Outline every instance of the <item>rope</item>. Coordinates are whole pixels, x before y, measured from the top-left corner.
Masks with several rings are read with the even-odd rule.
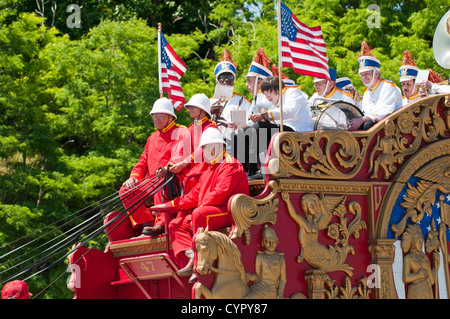
[[[31,278],[49,269],[61,261],[74,252],[80,247],[87,243],[96,237],[108,227],[121,218],[121,220],[111,229],[81,257],[75,263],[77,262],[95,247],[117,227],[149,199],[171,182],[175,175],[160,181],[155,174],[142,180],[137,184],[121,195],[117,196],[116,192],[93,204],[69,216],[71,217],[82,212],[82,214],[45,234],[1,256],[0,260],[28,246],[32,243],[52,233],[61,229],[65,226],[86,216],[97,210],[95,214],[76,226],[26,253],[0,265],[2,266],[45,246],[61,237],[66,237],[55,244],[43,250],[38,254],[31,257],[1,272],[0,274],[9,271],[22,265],[30,260],[49,251],[51,252],[29,265],[19,272],[2,281],[0,285],[24,274],[34,268],[43,264],[63,251],[67,249],[68,244],[71,243],[72,248],[65,254],[49,265],[31,275],[24,280]],[[92,229],[98,223],[103,220],[105,213],[111,211],[110,209],[122,205],[122,201],[134,195],[130,202],[129,208],[122,211],[116,216],[100,227],[88,234],[81,244],[74,248],[74,243],[70,240]],[[54,282],[62,276],[65,272],[35,296],[36,297],[51,286]],[[67,217],[46,226],[45,228],[52,226],[67,218]],[[14,242],[27,238],[29,235],[16,239]],[[141,190],[144,195],[136,194],[136,190]],[[12,244],[12,242],[0,247],[4,248]],[[150,188],[150,192],[146,193]]]

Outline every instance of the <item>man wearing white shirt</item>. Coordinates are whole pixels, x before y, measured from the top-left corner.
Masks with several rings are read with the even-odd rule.
[[[257,155],[267,152],[272,136],[280,130],[281,124],[281,110],[283,113],[283,131],[289,131],[304,132],[313,130],[313,123],[307,100],[301,90],[296,87],[286,87],[283,82],[281,95],[282,103],[282,110],[280,106],[279,78],[271,76],[264,79],[261,83],[261,90],[268,100],[272,103],[273,107],[264,114],[252,114],[250,118],[253,123],[251,131],[256,137],[257,144],[250,142],[250,163],[258,161],[258,157],[255,157],[255,148]],[[262,178],[261,174],[249,175],[249,180]]]
[[[217,99],[211,99],[211,113],[215,115],[217,124],[225,139],[229,141],[232,138],[231,135],[234,129],[231,117],[232,110],[233,111],[241,110],[246,112],[247,116],[251,113],[251,105],[247,98],[234,92],[233,91],[231,98],[223,105],[219,104]],[[226,48],[223,52],[221,60],[216,66],[214,71],[217,85],[234,87],[236,72],[236,66]]]
[[[415,66],[415,64],[410,55],[409,51],[404,51],[403,54],[402,65],[399,69],[400,75],[400,80],[402,88],[403,94],[403,98],[402,102],[403,106],[416,101],[421,98],[418,91],[418,85],[416,85],[416,79],[419,72],[419,68]]]
[[[358,60],[359,64],[359,73],[363,84],[366,88],[362,102],[361,109],[364,114],[364,116],[354,118],[350,120],[348,128],[350,130],[367,130],[380,120],[398,109],[402,107],[402,95],[400,90],[392,81],[386,80],[381,78],[380,65],[380,61],[371,54],[367,54],[370,50],[367,43],[364,41],[361,49],[366,53],[361,55]]]
[[[299,89],[294,87],[286,87],[283,82],[282,97],[283,129],[289,131],[304,132],[313,130],[313,124],[311,114],[309,110],[308,103],[305,97]],[[268,111],[268,119],[275,122],[274,126],[280,127],[281,111],[279,103],[280,99],[278,77],[269,77],[262,81],[261,86],[261,90],[267,98],[275,107]],[[253,114],[250,119],[256,124],[264,120],[262,115],[258,114]]]
[[[316,78],[315,77],[313,81],[316,91],[311,97],[308,101],[310,106],[315,106],[322,103],[324,100],[330,100],[343,101],[354,105],[355,103],[353,97],[350,93],[340,89],[336,85],[336,70],[329,68],[329,72],[331,81],[326,79]]]
[[[262,93],[260,89],[261,82],[268,77],[273,75],[269,65],[270,60],[265,54],[263,49],[259,48],[257,52],[253,58],[246,77],[246,86],[253,98],[249,112],[247,112],[247,128],[239,128],[233,123],[228,123],[230,128],[234,130],[232,134],[233,144],[232,154],[236,159],[242,163],[245,170],[249,176],[255,175],[258,170],[256,147],[251,146],[257,144],[256,135],[252,129],[253,123],[250,118],[253,113],[259,113],[259,110],[266,108],[269,109],[273,106]]]

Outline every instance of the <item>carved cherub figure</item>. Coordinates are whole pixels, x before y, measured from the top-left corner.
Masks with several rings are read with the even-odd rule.
[[[371,160],[373,157],[375,151],[381,151],[381,153],[373,163],[373,167],[372,168],[372,160],[369,172],[373,169],[373,173],[371,178],[377,178],[379,167],[381,167],[384,173],[384,178],[387,179],[391,176],[391,174],[396,172],[395,161],[395,155],[399,150],[398,144],[395,138],[396,129],[393,121],[388,120],[385,125],[385,135],[374,148],[371,154]]]

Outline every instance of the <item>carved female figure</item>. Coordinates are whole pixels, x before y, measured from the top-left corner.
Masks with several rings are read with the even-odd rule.
[[[435,269],[432,269],[428,258],[422,250],[424,241],[421,229],[416,223],[411,225],[408,225],[402,237],[402,241],[401,245],[402,249],[405,254],[403,258],[403,283],[408,284],[407,299],[433,299],[433,293],[434,275]]]
[[[286,202],[289,213],[291,217],[299,226],[299,239],[301,247],[301,253],[297,258],[297,262],[302,262],[304,258],[310,265],[317,269],[321,269],[327,272],[341,270],[352,276],[352,267],[344,263],[349,252],[354,253],[353,246],[348,245],[348,235],[357,233],[361,229],[365,229],[365,223],[360,220],[361,216],[360,206],[356,203],[351,204],[350,213],[358,215],[347,227],[337,227],[338,233],[345,234],[345,238],[339,240],[338,235],[333,233],[333,238],[341,243],[341,245],[335,244],[326,246],[319,242],[319,231],[323,229],[333,230],[336,224],[328,226],[334,213],[343,218],[346,210],[343,204],[345,200],[345,196],[321,196],[321,198],[314,194],[307,194],[302,197],[301,203],[305,218],[301,214],[297,214],[289,198],[289,193],[282,191],[282,198]],[[341,222],[340,226],[345,226]]]

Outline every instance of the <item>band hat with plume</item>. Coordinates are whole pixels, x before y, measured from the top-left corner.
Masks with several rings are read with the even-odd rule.
[[[351,81],[348,77],[342,77],[336,80],[336,87],[341,88],[339,89],[345,90],[349,88],[354,87]]]
[[[371,50],[371,49],[366,41],[363,41],[361,45],[361,50],[360,54],[358,58],[359,72],[357,73],[360,73],[371,70],[380,70],[381,64],[379,60],[374,56]]]
[[[273,75],[272,70],[271,72],[269,64],[271,61],[266,55],[263,49],[259,48],[257,52],[253,58],[248,72],[246,76],[246,78],[254,76],[261,78],[265,78]]]
[[[417,77],[419,70],[412,58],[409,51],[404,51],[403,53],[402,66],[401,65],[399,69],[400,75],[400,82],[402,82],[410,80],[415,80]]]
[[[216,65],[214,72],[217,81],[219,75],[226,72],[231,73],[235,76],[236,76],[236,66],[233,60],[232,59],[231,55],[227,49],[224,49],[221,57],[221,61]]]

